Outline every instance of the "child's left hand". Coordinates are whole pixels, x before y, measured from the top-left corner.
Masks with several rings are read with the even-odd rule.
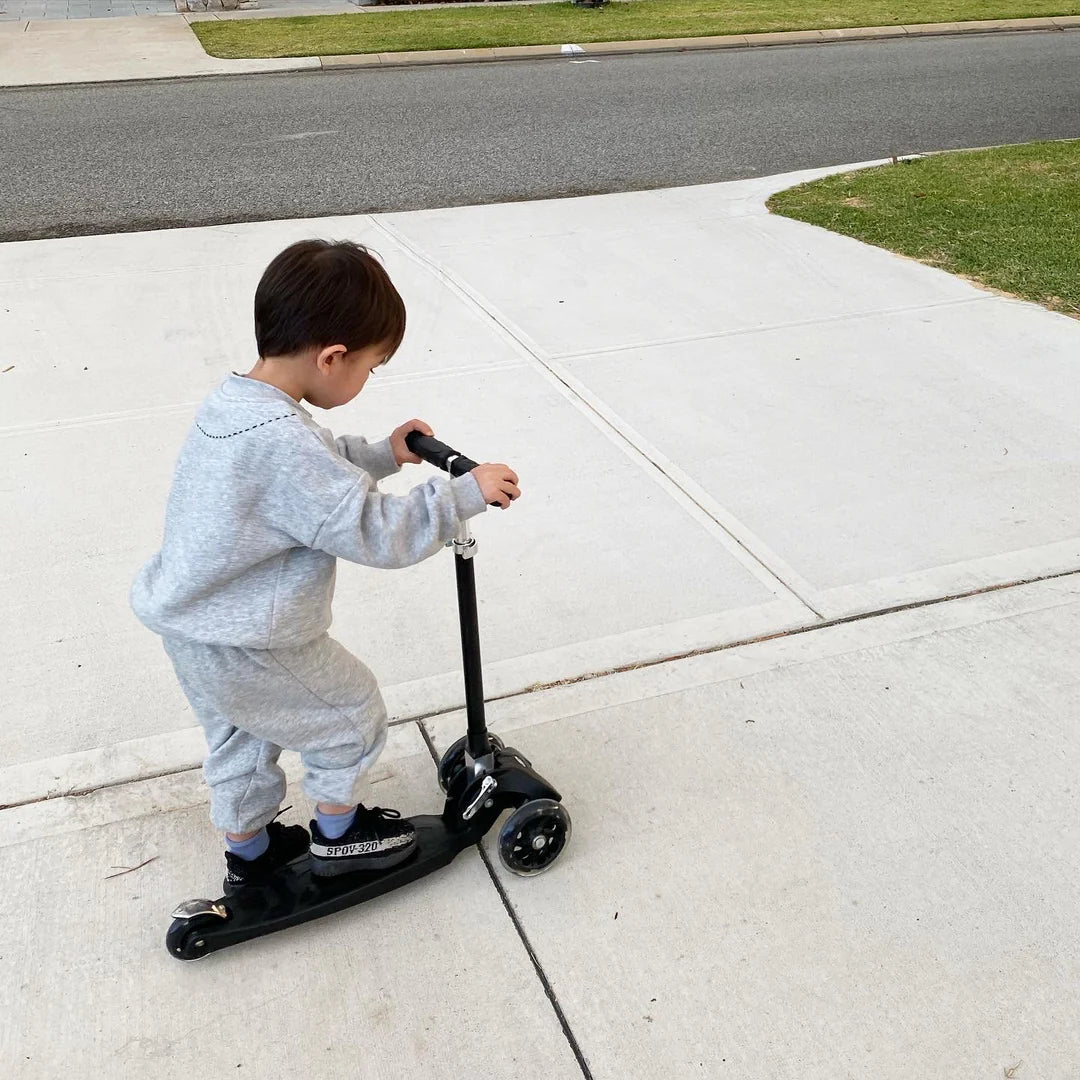
[[[417,431],[426,436],[431,437],[435,434],[428,424],[422,420],[414,419],[401,425],[393,431],[390,437],[391,446],[396,460],[399,466],[408,463],[418,464],[422,462],[421,458],[411,452],[406,445],[405,439],[412,431]]]

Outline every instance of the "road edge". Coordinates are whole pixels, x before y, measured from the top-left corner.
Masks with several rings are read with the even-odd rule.
[[[679,52],[803,45],[850,41],[1033,31],[1051,32],[1080,29],[1079,16],[1070,16],[851,28],[827,30],[803,30],[790,32],[626,41],[598,42],[584,44],[540,45],[382,53],[327,55],[318,58],[324,70],[413,66],[537,59],[571,56],[591,57],[662,52]]]

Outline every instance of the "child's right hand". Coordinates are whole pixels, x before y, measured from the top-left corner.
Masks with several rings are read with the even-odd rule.
[[[484,463],[472,470],[472,474],[477,481],[486,503],[504,508],[508,507],[512,501],[520,497],[519,482],[517,474],[505,464]]]

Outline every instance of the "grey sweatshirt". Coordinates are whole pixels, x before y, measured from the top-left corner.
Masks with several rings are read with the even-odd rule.
[[[459,523],[486,510],[481,490],[471,473],[453,480],[437,474],[404,496],[381,495],[375,484],[398,469],[388,440],[370,445],[363,437],[334,437],[283,390],[233,374],[204,401],[180,454],[167,506],[163,548],[141,570],[131,590],[131,606],[144,625],[163,636],[208,643],[264,649],[296,646],[315,639],[330,626],[337,557],[375,567],[397,568],[423,561],[452,537]]]

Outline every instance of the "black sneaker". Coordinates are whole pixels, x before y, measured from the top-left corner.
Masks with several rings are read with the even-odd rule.
[[[227,850],[225,854],[227,872],[224,882],[225,895],[232,895],[241,888],[268,884],[281,868],[297,860],[308,852],[310,840],[307,830],[298,825],[286,826],[274,821],[266,826],[270,845],[262,855],[253,860],[246,860]]]
[[[370,809],[360,805],[357,809],[355,821],[339,839],[327,839],[319,829],[317,821],[311,821],[311,866],[313,875],[327,877],[364,870],[384,870],[404,862],[415,852],[417,845],[415,829],[411,822],[403,819],[398,811],[375,807]]]

